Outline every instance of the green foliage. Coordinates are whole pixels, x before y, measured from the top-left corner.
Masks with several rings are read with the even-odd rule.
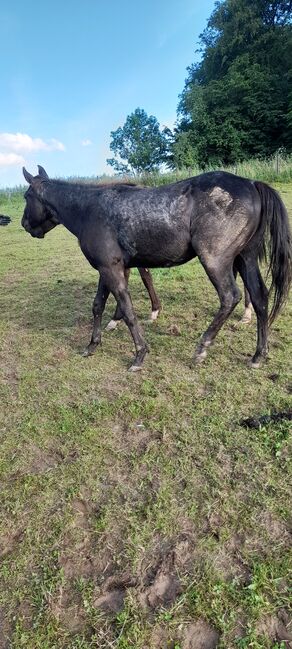
[[[128,116],[123,127],[119,127],[116,131],[111,132],[111,138],[110,149],[114,152],[115,158],[108,159],[107,161],[118,173],[137,173],[153,171],[159,168],[159,167],[166,157],[167,146],[170,133],[169,129],[165,129],[161,133],[159,124],[157,120],[154,116],[148,116],[144,109],[137,108],[133,113]]]
[[[256,0],[252,3],[247,0],[226,0],[217,3],[206,28],[200,38],[203,57],[199,64],[191,66],[179,106],[181,121],[177,130],[173,147],[173,164],[177,167],[188,166],[187,160],[192,156],[200,166],[222,163],[227,165],[253,156],[266,156],[281,147],[292,150],[291,92],[292,58],[291,2]],[[181,153],[181,147],[185,146],[186,160]]]

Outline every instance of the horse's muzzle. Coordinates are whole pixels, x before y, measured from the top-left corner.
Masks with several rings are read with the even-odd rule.
[[[24,214],[21,221],[22,228],[23,227],[32,237],[42,239],[40,238],[44,238],[44,233],[41,227],[39,226],[32,228],[28,220]]]

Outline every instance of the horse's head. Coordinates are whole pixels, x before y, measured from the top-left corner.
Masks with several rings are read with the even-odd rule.
[[[53,210],[46,202],[44,197],[45,191],[45,183],[49,182],[49,177],[43,167],[38,166],[38,175],[34,177],[23,167],[23,174],[26,180],[29,184],[29,187],[24,196],[26,203],[21,223],[25,230],[31,234],[31,236],[39,238],[44,238],[45,234],[55,227],[59,222]]]

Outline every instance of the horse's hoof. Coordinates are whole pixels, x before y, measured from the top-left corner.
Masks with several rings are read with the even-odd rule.
[[[131,372],[135,372],[140,371],[142,370],[142,366],[135,365],[131,365],[133,366],[130,366],[128,371]]]
[[[82,354],[82,357],[88,357],[94,355],[94,354],[96,350],[96,348],[92,349],[88,348],[86,348]]]
[[[253,361],[253,359],[251,359],[250,361],[249,359],[248,366],[252,369],[259,369],[261,365],[261,362],[259,361]]]
[[[195,354],[192,360],[192,364],[195,365],[201,365],[204,361],[207,355],[207,351],[205,350],[201,351],[203,352],[197,353]]]
[[[112,319],[107,325],[105,329],[107,331],[111,331],[115,330],[119,322],[119,320],[116,320]]]

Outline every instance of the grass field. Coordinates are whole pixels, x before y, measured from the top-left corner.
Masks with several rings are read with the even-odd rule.
[[[91,648],[140,649],[285,648],[292,647],[292,625],[289,617],[292,527],[291,506],[291,433],[288,420],[251,430],[239,424],[243,418],[291,409],[291,301],[274,324],[270,336],[269,361],[258,372],[248,369],[247,360],[255,349],[256,325],[237,325],[243,306],[239,306],[217,338],[204,366],[191,370],[188,365],[196,343],[218,305],[217,297],[198,260],[172,270],[153,271],[155,285],[164,307],[158,322],[144,325],[151,350],[142,373],[127,373],[132,356],[132,343],[123,323],[114,333],[103,333],[103,345],[92,358],[79,356],[91,334],[91,308],[97,277],[81,254],[75,238],[59,226],[42,241],[32,239],[19,225],[24,203],[18,193],[8,198],[0,195],[0,212],[12,215],[12,224],[0,229],[1,443],[0,474],[1,491],[0,528],[0,649],[87,649]],[[151,307],[136,271],[130,277],[130,287],[138,315],[146,322]],[[292,185],[278,186],[292,215]],[[105,325],[113,314],[114,302],[109,300],[104,319]]]

